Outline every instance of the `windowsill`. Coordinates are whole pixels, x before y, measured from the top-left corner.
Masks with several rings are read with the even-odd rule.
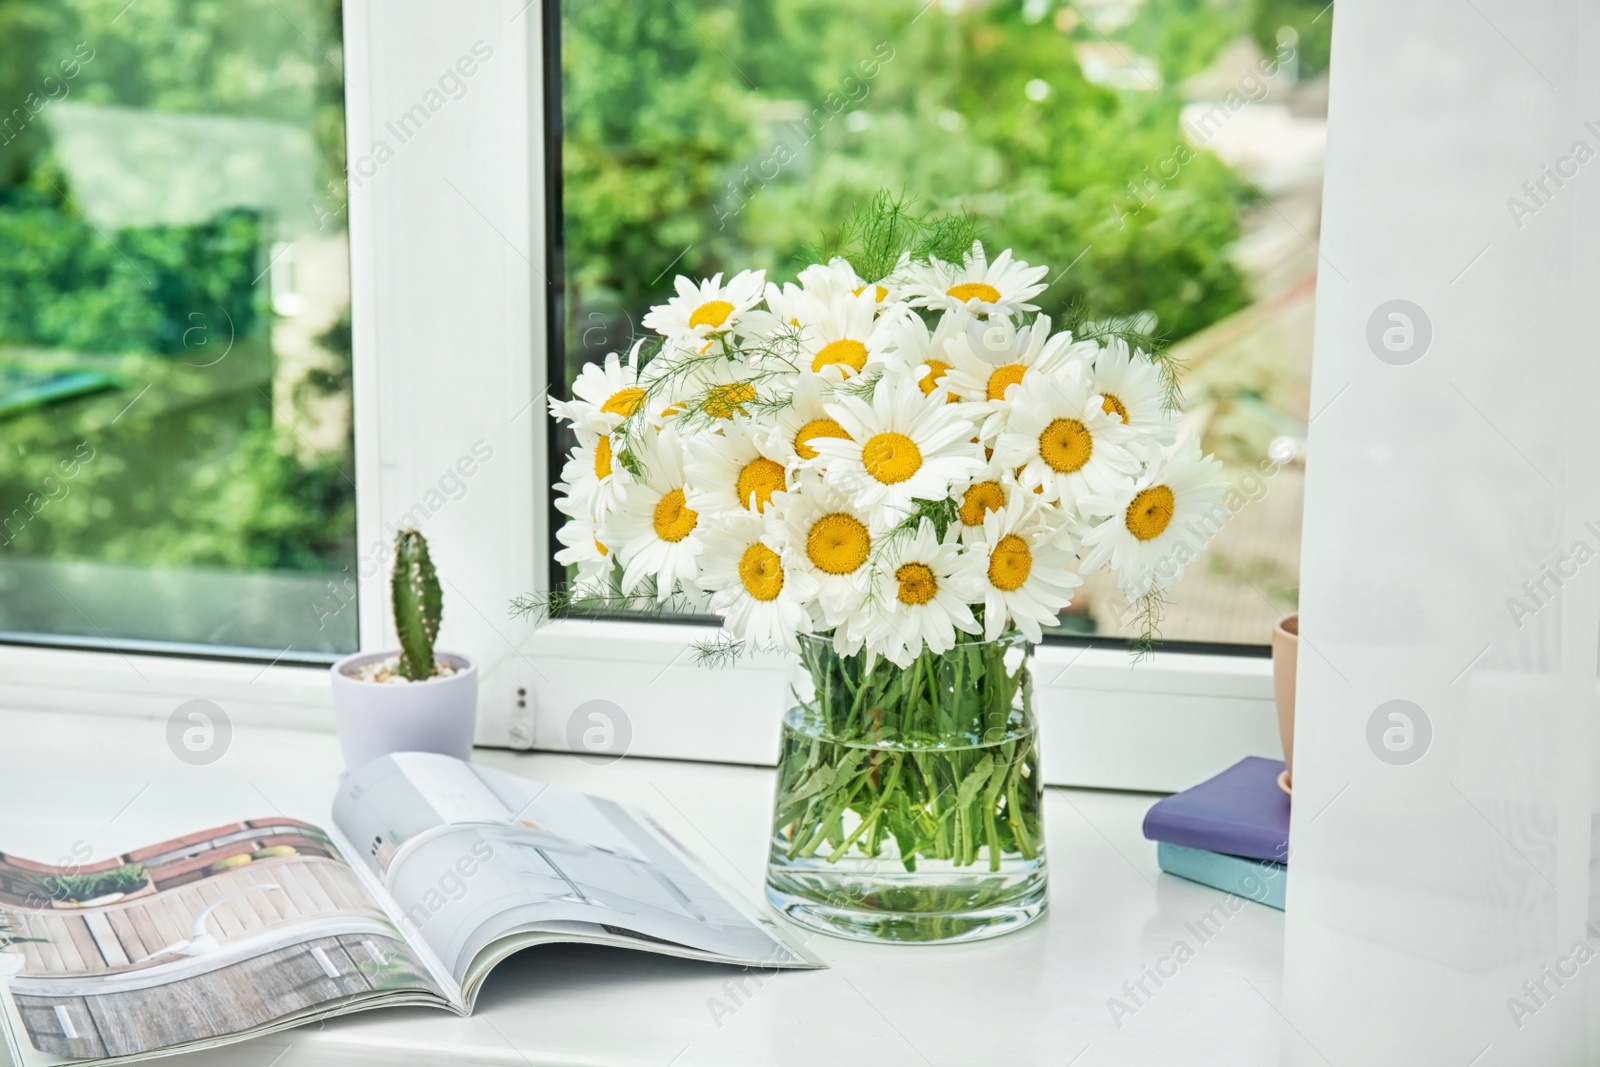
[[[826,971],[772,975],[738,993],[734,969],[586,946],[547,948],[506,962],[490,981],[471,1020],[424,1010],[382,1010],[257,1040],[260,1060],[300,1064],[438,1062],[469,1064],[733,1065],[828,1062],[846,1065],[1075,1064],[1082,1067],[1163,1062],[1222,1065],[1269,1062],[1279,1054],[1283,916],[1246,902],[1202,942],[1196,924],[1225,895],[1160,873],[1140,826],[1150,795],[1051,787],[1045,804],[1052,873],[1050,911],[1031,928],[987,943],[947,947],[870,946],[814,935],[807,944],[833,966]],[[0,849],[49,860],[86,845],[99,857],[198,827],[275,811],[323,823],[341,761],[334,736],[240,724],[224,757],[210,767],[188,767],[167,751],[165,721],[0,710]],[[479,760],[526,776],[577,787],[645,807],[735,890],[759,901],[772,770],[641,758],[598,767],[573,756],[481,750]],[[1145,975],[1181,941],[1193,952],[1159,987]],[[173,1061],[198,1065],[242,1062],[239,1052],[217,1051]],[[1108,1002],[1114,996],[1134,1011],[1114,1021]]]

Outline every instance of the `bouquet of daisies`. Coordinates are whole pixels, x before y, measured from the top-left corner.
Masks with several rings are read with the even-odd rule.
[[[1219,494],[1218,464],[1178,427],[1166,365],[1121,338],[1074,338],[1029,302],[1045,288],[1046,268],[1014,260],[1009,250],[992,259],[977,242],[955,261],[903,253],[883,277],[862,277],[844,257],[808,266],[794,283],[769,284],[761,271],[675,282],[676,294],[642,320],[658,336],[583,369],[568,401],[552,401],[551,410],[578,438],[557,488],[564,523],[557,560],[578,570],[568,602],[642,597],[717,613],[744,648],[795,649],[798,633],[828,634],[840,656],[865,651],[900,665],[951,649],[963,633],[993,639],[1015,630],[1034,642],[1069,604],[1085,573],[1109,565],[1131,601],[1155,597],[1204,546],[1204,513]]]

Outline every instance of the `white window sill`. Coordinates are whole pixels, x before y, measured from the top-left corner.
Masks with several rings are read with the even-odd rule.
[[[993,942],[945,948],[867,946],[816,935],[807,941],[832,969],[774,976],[733,999],[734,969],[613,950],[552,947],[503,963],[470,1020],[426,1011],[381,1011],[258,1040],[259,1061],[301,1064],[396,1063],[650,1065],[734,1065],[828,1062],[836,1067],[997,1063],[1089,1067],[1166,1062],[1229,1065],[1277,1060],[1284,917],[1262,906],[1244,902],[1204,941],[1194,927],[1225,895],[1160,873],[1139,828],[1151,795],[1051,788],[1045,813],[1052,870],[1050,911],[1035,926]],[[188,767],[166,750],[165,719],[90,717],[51,712],[3,711],[0,719],[0,849],[49,861],[83,841],[99,858],[173,833],[271,811],[323,822],[340,765],[332,735],[241,723],[224,758],[207,767]],[[739,892],[759,901],[773,772],[763,768],[632,758],[600,767],[571,756],[484,750],[479,760],[523,775],[581,788],[645,807]],[[1194,954],[1158,987],[1145,975],[1182,940]],[[244,1062],[244,1052],[223,1050],[184,1059],[196,1065]],[[1107,1002],[1115,996],[1138,1010],[1115,1021]],[[1142,980],[1150,993],[1136,1005],[1123,985]],[[734,1010],[714,1018],[713,1001]]]

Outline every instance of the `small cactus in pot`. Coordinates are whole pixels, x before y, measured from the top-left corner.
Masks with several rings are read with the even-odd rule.
[[[435,649],[442,618],[442,591],[426,539],[413,528],[397,533],[389,588],[399,650],[361,652],[341,659],[332,669],[334,715],[348,767],[388,753],[408,751],[438,752],[464,759],[470,756],[477,704],[477,666],[469,657]]]
[[[421,681],[432,677],[435,671],[433,651],[442,615],[442,593],[425,538],[417,530],[407,529],[397,533],[391,582],[394,619],[400,645],[398,672],[409,681]]]

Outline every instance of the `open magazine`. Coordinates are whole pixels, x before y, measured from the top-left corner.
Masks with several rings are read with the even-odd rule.
[[[0,1018],[13,1062],[21,1067],[141,1058],[217,1045],[365,1008],[427,1004],[468,1014],[491,967],[522,948],[555,941],[603,944],[769,969],[821,966],[812,956],[786,942],[775,922],[745,909],[648,817],[613,802],[437,755],[407,752],[355,768],[339,788],[330,831],[282,815],[207,829],[88,866],[45,865],[0,852]]]

